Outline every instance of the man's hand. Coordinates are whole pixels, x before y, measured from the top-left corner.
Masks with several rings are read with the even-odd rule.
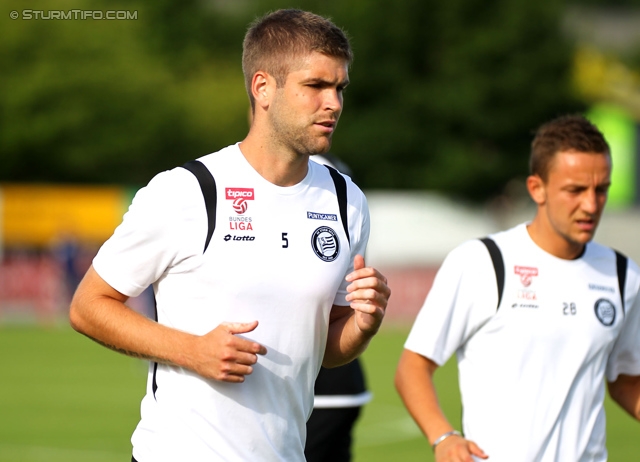
[[[434,453],[435,459],[436,462],[474,462],[473,455],[482,459],[486,459],[489,457],[473,442],[468,440],[461,436],[453,435],[436,445]]]
[[[265,347],[256,342],[245,339],[237,335],[253,331],[258,325],[258,320],[248,323],[222,323],[205,335],[198,337],[195,346],[197,350],[196,359],[193,370],[203,377],[227,382],[238,383],[244,382],[246,376],[253,372],[253,366],[258,360],[257,354],[264,355],[268,352]]]
[[[350,302],[350,307],[356,311],[355,319],[357,327],[363,332],[372,335],[376,333],[382,322],[390,295],[390,290],[387,284],[387,279],[379,272],[375,268],[366,267],[364,259],[361,255],[356,255],[354,261],[354,271],[347,276],[346,280],[352,283],[347,288],[348,294],[345,299]]]
[[[346,299],[350,304],[349,306],[333,305],[330,315],[328,336],[323,363],[323,367],[336,367],[350,362],[364,351],[372,337],[376,334],[382,322],[390,293],[386,278],[375,269],[366,267],[362,256],[356,255],[354,261],[354,271],[346,276],[346,280],[352,283],[347,286],[348,293]]]

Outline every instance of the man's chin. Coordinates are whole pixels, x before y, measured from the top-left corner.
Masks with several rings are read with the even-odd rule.
[[[315,146],[311,149],[309,149],[309,155],[313,156],[314,155],[319,155],[327,153],[330,150],[331,146],[331,142],[329,141],[328,143],[320,145]]]
[[[582,231],[575,236],[574,237],[573,241],[577,244],[584,245],[593,240],[595,233],[595,228],[593,232]]]

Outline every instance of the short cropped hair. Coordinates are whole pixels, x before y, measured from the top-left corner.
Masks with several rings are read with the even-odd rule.
[[[593,153],[610,155],[610,148],[603,135],[596,126],[580,114],[562,116],[544,124],[538,129],[532,142],[529,166],[531,175],[538,175],[543,181],[547,180],[551,162],[557,153],[565,151],[575,151],[583,153]]]
[[[255,73],[261,70],[265,71],[274,77],[278,88],[284,86],[288,74],[293,70],[294,59],[303,57],[315,51],[332,57],[341,58],[351,64],[353,56],[349,41],[344,31],[328,19],[312,13],[295,9],[283,9],[268,14],[254,21],[250,26],[244,38],[243,47],[242,65],[246,88],[253,109],[254,101],[251,91],[251,82]]]

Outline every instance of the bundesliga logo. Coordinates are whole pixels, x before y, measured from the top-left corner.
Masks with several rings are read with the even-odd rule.
[[[232,206],[234,210],[237,214],[243,214],[247,211],[248,205],[247,200],[254,200],[254,188],[225,188],[225,196],[227,200],[233,200]]]
[[[239,198],[234,200],[233,204],[233,208],[235,212],[239,214],[243,214],[246,212],[248,205],[247,206],[247,201],[243,198]]]
[[[519,275],[522,284],[527,288],[532,282],[532,278],[538,275],[538,269],[531,267],[515,266],[514,269],[515,274]]]

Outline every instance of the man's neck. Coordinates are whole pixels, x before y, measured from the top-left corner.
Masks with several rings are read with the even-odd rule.
[[[274,146],[264,137],[260,137],[250,132],[248,136],[239,145],[241,152],[249,164],[264,178],[275,185],[284,187],[296,185],[304,179],[308,171],[308,166],[309,156],[291,152],[287,149],[280,146]]]
[[[578,243],[570,241],[553,230],[550,224],[544,222],[539,212],[534,219],[527,227],[528,234],[534,243],[544,251],[554,256],[562,259],[571,260],[578,258],[584,253],[585,244]]]

